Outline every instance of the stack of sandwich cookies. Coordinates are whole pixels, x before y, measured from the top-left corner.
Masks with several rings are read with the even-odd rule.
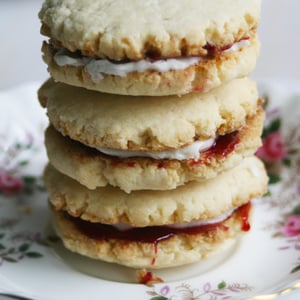
[[[254,155],[261,143],[261,135],[264,116],[255,83],[245,77],[253,70],[258,52],[258,42],[256,31],[259,15],[260,1],[235,0],[229,5],[219,0],[209,1],[192,1],[184,5],[172,1],[129,2],[124,9],[137,12],[131,17],[122,18],[115,6],[125,6],[119,1],[93,1],[46,0],[40,13],[42,31],[51,38],[43,46],[44,57],[52,76],[39,90],[40,104],[47,109],[50,125],[46,132],[46,147],[50,163],[45,172],[45,182],[49,195],[54,227],[68,249],[90,257],[138,268],[143,267],[160,268],[196,262],[221,249],[229,242],[237,239],[241,232],[249,230],[250,202],[252,198],[261,196],[266,192],[267,178],[263,165]]]

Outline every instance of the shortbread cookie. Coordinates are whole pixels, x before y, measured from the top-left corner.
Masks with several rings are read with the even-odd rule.
[[[57,130],[75,140],[95,148],[107,148],[140,151],[158,151],[176,149],[192,144],[197,140],[204,140],[232,132],[245,125],[246,119],[256,113],[258,105],[258,96],[255,82],[245,79],[236,79],[208,93],[193,93],[180,97],[175,96],[157,97],[142,97],[124,96],[100,93],[55,82],[50,79],[39,89],[39,98],[42,105],[47,108],[47,112],[51,123]]]
[[[193,92],[206,92],[230,80],[241,77],[247,76],[254,70],[259,52],[259,43],[257,37],[253,37],[246,41],[240,41],[237,47],[231,46],[234,51],[228,50],[206,58],[198,59],[196,57],[179,59],[174,58],[170,59],[153,60],[149,61],[145,60],[136,62],[116,63],[104,59],[98,60],[88,60],[80,57],[76,58],[68,52],[64,51],[60,51],[45,43],[42,48],[43,52],[43,58],[48,66],[48,70],[55,80],[63,82],[72,85],[108,93],[128,95],[145,95],[152,96],[175,95],[181,95]]]
[[[92,2],[85,0],[47,0],[44,4],[39,14],[42,24],[41,32],[50,38],[48,47],[44,46],[44,58],[53,77],[69,84],[81,86],[105,92],[136,95],[159,95],[182,94],[197,90],[205,91],[231,79],[248,75],[254,68],[258,51],[258,42],[255,36],[260,13],[261,0],[231,0],[225,4],[222,0],[213,1],[196,0],[176,3],[170,0],[145,2],[129,1],[98,0]]]
[[[206,220],[210,218],[215,218],[247,202],[252,198],[260,196],[266,191],[267,177],[263,164],[255,157],[245,159],[236,167],[212,179],[200,182],[191,182],[170,191],[135,191],[128,194],[115,187],[108,186],[90,190],[81,185],[76,181],[60,173],[50,165],[46,168],[44,178],[50,201],[56,210],[64,210],[74,217],[79,217],[85,220],[110,224],[116,224],[120,223],[138,227],[151,226],[190,222],[196,220]]]
[[[43,27],[42,32],[50,36],[56,43],[73,52],[79,50],[83,55],[120,60],[126,59],[137,60],[147,57],[165,57],[194,56],[205,53],[208,45],[218,47],[225,47],[242,38],[254,28],[256,28],[260,14],[260,0],[227,0],[226,4],[221,0],[208,1],[204,0],[192,0],[186,3],[169,0],[140,2],[131,0],[125,2],[121,0],[99,0],[91,2],[86,0],[46,0],[39,14]]]
[[[114,228],[112,234],[109,226],[105,228],[100,224],[77,220],[69,217],[63,212],[52,210],[53,224],[57,233],[61,238],[66,248],[82,255],[135,268],[162,268],[181,265],[201,261],[213,255],[217,255],[231,246],[237,239],[243,231],[247,231],[249,227],[247,218],[249,213],[249,204],[246,204],[232,213],[233,214],[223,221],[205,226],[190,228],[190,230],[182,228],[177,231],[173,230],[168,231],[167,227],[142,228],[132,231],[133,235],[126,234],[131,240],[125,239],[121,233],[122,240]],[[171,232],[168,237],[166,237],[167,232]],[[158,235],[162,233],[163,238]],[[140,239],[142,235],[143,240]]]
[[[246,156],[253,155],[261,144],[261,135],[264,116],[262,108],[256,114],[248,119],[246,125],[236,132],[224,136],[217,139],[211,147],[201,153],[199,159],[157,159],[142,157],[119,158],[115,156],[106,155],[94,149],[63,136],[52,127],[47,128],[45,142],[48,155],[51,164],[62,173],[78,181],[83,185],[90,189],[102,186],[110,185],[119,187],[126,192],[137,190],[149,189],[154,190],[162,190],[173,189],[190,181],[208,179],[214,177],[219,173],[235,166]]]

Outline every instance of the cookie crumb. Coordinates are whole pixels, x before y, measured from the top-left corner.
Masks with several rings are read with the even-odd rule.
[[[145,269],[141,269],[137,271],[137,275],[138,281],[139,283],[144,284],[148,286],[152,286],[156,283],[160,283],[164,282],[164,280],[157,276],[151,272],[150,272]]]

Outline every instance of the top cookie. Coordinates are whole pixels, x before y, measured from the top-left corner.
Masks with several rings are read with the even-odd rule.
[[[193,0],[185,1],[163,0],[149,0],[145,1],[131,0],[126,1],[116,0],[99,0],[95,1],[81,0],[46,0],[39,14],[42,24],[42,32],[51,37],[54,43],[73,52],[78,50],[84,55],[115,60],[138,60],[146,57],[155,58],[160,57],[164,58],[186,56],[206,55],[208,47],[222,48],[230,45],[246,36],[249,32],[257,27],[260,11],[260,0]]]

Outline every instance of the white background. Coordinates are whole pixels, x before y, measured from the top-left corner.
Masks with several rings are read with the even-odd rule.
[[[48,78],[45,64],[42,62],[40,50],[43,37],[39,35],[40,25],[37,15],[42,2],[41,0],[0,0],[0,90],[13,87],[19,84],[25,83],[29,81],[41,81]],[[263,0],[262,15],[259,32],[262,45],[260,57],[258,61],[257,67],[252,77],[256,79],[265,78],[275,78],[283,80],[291,80],[300,81],[299,57],[300,53],[300,0]],[[279,298],[285,300],[300,299],[300,293],[294,294]]]

